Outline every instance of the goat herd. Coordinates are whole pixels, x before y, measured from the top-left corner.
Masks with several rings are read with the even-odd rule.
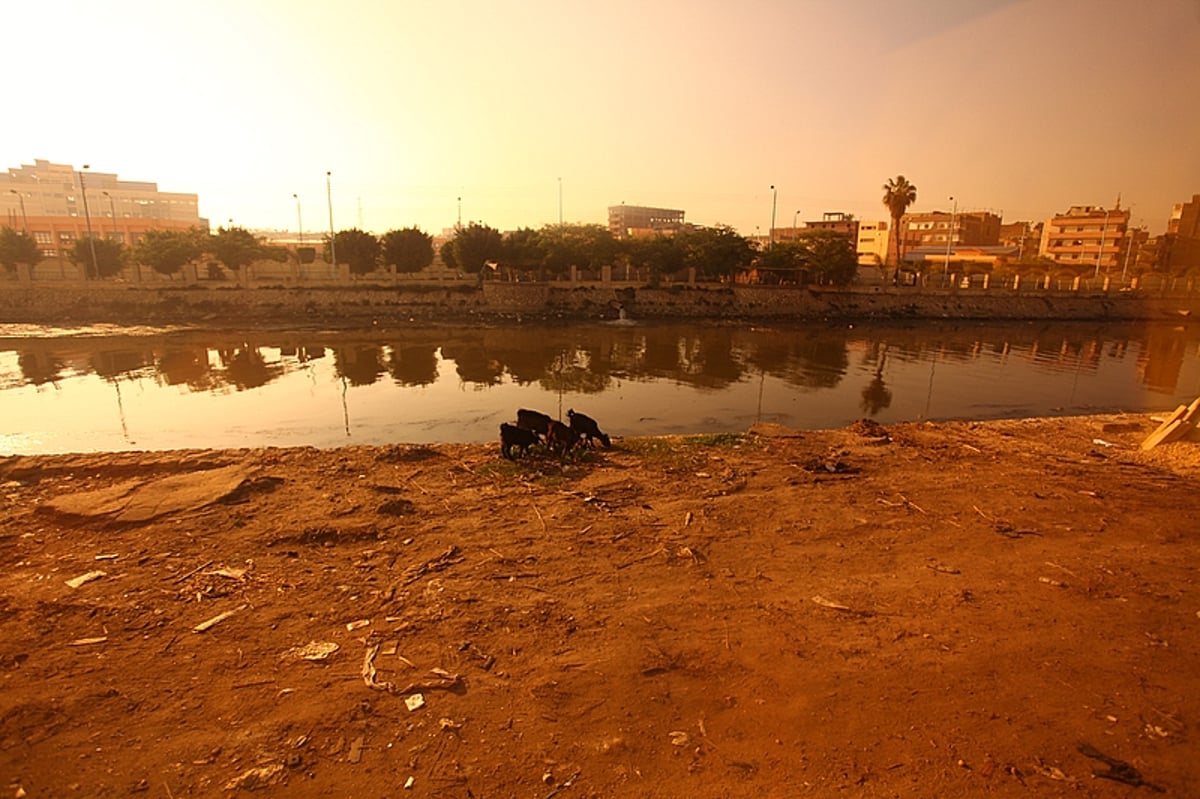
[[[517,424],[500,423],[501,455],[507,459],[514,459],[517,454],[526,455],[532,446],[540,444],[553,454],[563,457],[578,445],[594,446],[594,442],[598,441],[606,448],[611,448],[611,438],[602,432],[594,419],[571,409],[566,413],[570,424],[565,424],[543,413],[528,409],[520,409],[517,413]]]

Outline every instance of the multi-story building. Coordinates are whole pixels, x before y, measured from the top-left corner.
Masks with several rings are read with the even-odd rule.
[[[1200,270],[1200,194],[1194,195],[1190,202],[1174,204],[1167,228],[1166,244],[1168,254],[1166,259],[1169,270],[1174,274],[1182,274],[1190,270]]]
[[[856,250],[859,266],[872,266],[886,263],[888,255],[889,237],[889,221],[860,221],[858,227]]]
[[[627,205],[623,204],[608,207],[608,226],[614,237],[618,239],[651,236],[661,233],[673,234],[687,226],[684,220],[685,212],[680,210]]]
[[[43,256],[48,258],[66,254],[80,238],[86,237],[90,226],[92,237],[134,245],[149,229],[186,229],[192,227],[207,228],[207,221],[199,216],[197,194],[160,192],[155,183],[119,180],[116,174],[74,170],[72,166],[36,160],[34,164],[10,169],[0,182],[0,225],[29,232],[37,241]]]
[[[1044,223],[1039,254],[1065,266],[1093,268],[1095,273],[1113,274],[1120,272],[1128,248],[1127,235],[1130,211],[1119,208],[1119,200],[1117,206],[1111,209],[1094,206],[1073,206],[1065,213],[1054,216]]]
[[[1001,224],[999,231],[998,242],[1001,246],[1017,248],[1017,260],[1031,260],[1036,257],[1039,249],[1043,227],[1042,222],[1034,223],[1026,221]]]
[[[856,241],[859,227],[859,223],[852,215],[841,212],[825,212],[821,220],[805,221],[801,224],[783,228],[777,227],[772,229],[768,242],[796,241],[804,238],[816,230],[827,230],[845,234],[852,241]]]
[[[969,246],[994,246],[999,244],[1001,218],[997,214],[985,211],[933,211],[935,212],[906,214],[901,221],[900,233],[905,251],[922,247]]]

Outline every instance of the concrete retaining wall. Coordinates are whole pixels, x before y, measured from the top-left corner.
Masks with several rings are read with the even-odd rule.
[[[1136,320],[1177,319],[1200,311],[1200,295],[1154,295],[1140,292],[1106,293],[884,288],[837,290],[788,287],[679,285],[660,288],[614,284],[585,285],[488,282],[480,289],[469,283],[381,286],[240,288],[236,286],[210,287],[199,285],[167,287],[136,286],[99,282],[49,286],[26,283],[0,284],[0,322],[45,324],[116,323],[120,324],[207,323],[383,323],[413,319],[454,321],[520,319],[616,319],[622,310],[632,319],[761,319],[765,320],[941,318],[986,319],[1086,319]]]

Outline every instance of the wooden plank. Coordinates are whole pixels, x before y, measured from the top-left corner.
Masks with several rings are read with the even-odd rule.
[[[1200,411],[1200,398],[1196,398],[1187,408],[1187,410],[1182,419],[1185,423],[1193,423]]]
[[[1188,409],[1188,405],[1180,405],[1159,427],[1144,440],[1141,446],[1142,450],[1149,450],[1166,440],[1167,436],[1172,434],[1183,435],[1177,429],[1183,425],[1182,419]]]

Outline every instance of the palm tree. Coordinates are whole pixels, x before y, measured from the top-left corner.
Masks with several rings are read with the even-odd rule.
[[[907,209],[917,199],[917,188],[906,179],[902,174],[893,179],[889,178],[883,188],[885,192],[882,199],[883,204],[888,207],[892,222],[892,234],[890,238],[895,241],[896,258],[895,262],[897,273],[903,256],[903,243],[900,228],[900,222]]]

